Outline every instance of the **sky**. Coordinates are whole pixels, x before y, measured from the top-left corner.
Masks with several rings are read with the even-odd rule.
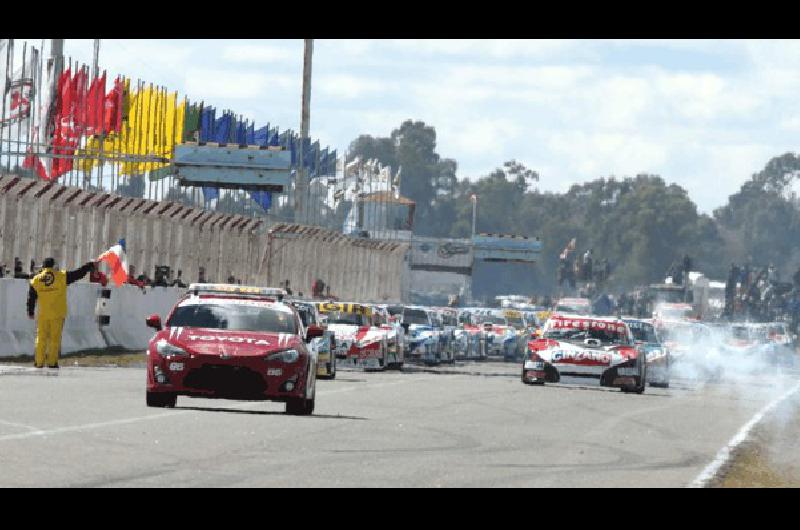
[[[601,177],[657,174],[686,188],[701,212],[711,213],[774,156],[793,151],[800,132],[800,41],[682,40],[314,40],[310,135],[341,153],[357,135],[387,136],[406,119],[421,120],[437,129],[437,153],[458,162],[457,177],[475,180],[513,158],[540,173],[540,189],[563,193],[573,184]],[[107,40],[101,40],[100,65],[111,74],[121,73],[166,87],[221,109],[230,109],[257,123],[300,130],[303,40]],[[91,63],[92,40],[66,40],[64,53],[82,62]]]

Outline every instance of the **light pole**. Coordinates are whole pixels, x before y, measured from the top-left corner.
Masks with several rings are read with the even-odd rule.
[[[471,198],[473,208],[472,211],[472,238],[474,239],[476,232],[476,222],[477,200],[477,194],[472,194],[470,198]]]
[[[299,161],[296,170],[295,201],[295,223],[306,224],[306,220],[308,203],[306,199],[307,184],[304,163],[305,155],[305,144],[309,132],[310,110],[311,75],[313,48],[313,39],[304,39],[304,56],[303,79],[301,106],[301,128],[300,143],[298,155]]]

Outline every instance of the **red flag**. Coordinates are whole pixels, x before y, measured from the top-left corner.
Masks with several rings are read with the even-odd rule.
[[[105,91],[106,75],[104,71],[102,76],[93,80],[87,94],[85,109],[86,108],[85,134],[90,135],[98,135],[102,133],[103,117],[103,105],[105,97]]]
[[[84,128],[86,124],[88,80],[85,68],[81,68],[75,75],[72,86],[73,94],[73,98],[71,102],[70,116],[72,120],[72,125],[76,132],[81,132]]]
[[[63,135],[62,130],[64,121],[69,119],[72,107],[73,89],[73,81],[70,69],[68,67],[60,76],[57,89],[57,98],[54,123],[53,154],[62,154],[61,146]],[[67,172],[66,165],[66,160],[61,158],[54,158],[52,165],[52,177],[56,178]]]
[[[119,77],[115,80],[113,89],[105,96],[104,111],[104,130],[108,133],[113,131],[119,133],[121,126],[122,99],[123,89],[123,85]]]

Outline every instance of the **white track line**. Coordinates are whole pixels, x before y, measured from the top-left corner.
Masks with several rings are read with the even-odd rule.
[[[715,458],[687,487],[692,488],[702,488],[707,486],[710,481],[714,479],[720,470],[730,459],[735,449],[747,439],[752,429],[773,409],[800,389],[800,382],[790,390],[768,404],[752,417],[736,434],[728,443],[727,445],[720,449]]]
[[[39,436],[43,436],[81,431],[109,426],[133,423],[145,420],[157,419],[170,416],[185,414],[192,411],[175,411],[172,412],[139,417],[114,420],[106,422],[92,423],[46,430],[39,430],[18,434],[0,436],[0,441],[19,440]]]

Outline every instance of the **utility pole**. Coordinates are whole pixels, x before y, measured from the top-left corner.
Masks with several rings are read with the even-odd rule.
[[[476,221],[477,199],[477,195],[472,193],[471,198],[473,207],[472,212],[472,238],[474,239],[476,232]]]
[[[99,63],[98,58],[99,60],[100,39],[94,39],[93,61],[92,76],[93,80],[99,76]]]
[[[303,78],[301,113],[301,132],[300,145],[298,155],[298,164],[296,172],[295,201],[295,222],[302,223],[306,223],[307,213],[306,191],[307,185],[304,165],[305,151],[305,145],[309,132],[310,110],[311,75],[313,47],[313,39],[304,39],[304,55]]]
[[[54,77],[56,78],[63,71],[63,59],[64,39],[51,39],[51,52],[49,60],[53,66]]]

